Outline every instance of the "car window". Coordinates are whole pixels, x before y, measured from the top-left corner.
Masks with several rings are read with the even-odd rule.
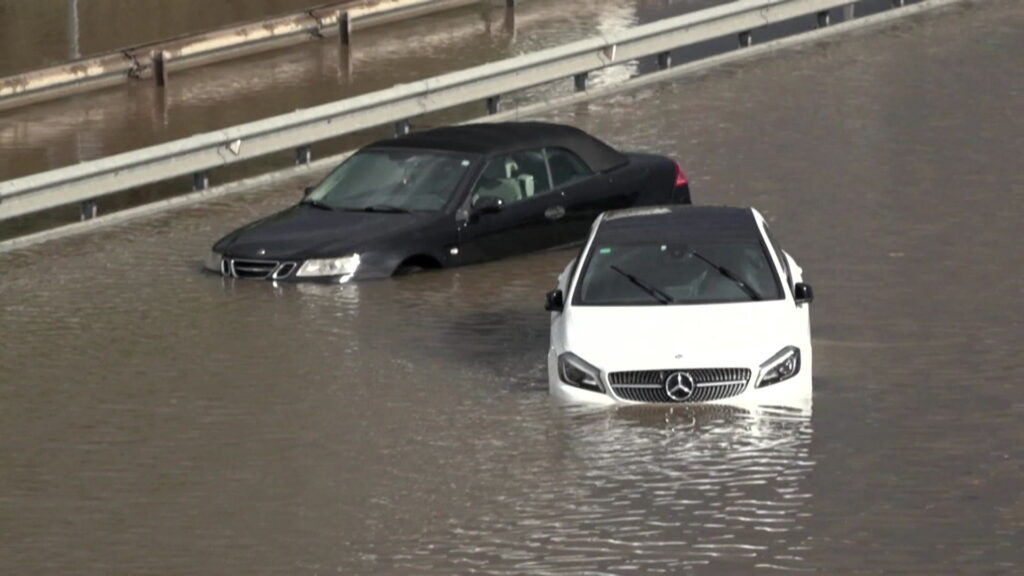
[[[561,187],[586,178],[593,174],[585,162],[573,153],[563,148],[546,148],[548,163],[550,167],[552,179],[554,183],[554,187]]]
[[[764,227],[766,235],[779,261],[785,275],[788,286],[792,289],[793,285],[792,277],[787,258],[786,258],[785,254],[766,223],[764,223]]]
[[[538,149],[495,157],[488,163],[478,180],[471,195],[474,205],[480,197],[494,197],[500,199],[504,205],[514,204],[546,192],[551,188],[544,157],[542,150]]]
[[[455,154],[395,149],[380,150],[368,149],[351,156],[325,178],[308,196],[308,200],[318,202],[333,209],[354,210],[382,207],[413,211],[440,211],[447,204],[472,162],[471,158]]]

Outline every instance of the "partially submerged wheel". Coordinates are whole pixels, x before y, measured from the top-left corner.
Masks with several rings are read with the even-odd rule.
[[[401,265],[394,272],[393,276],[403,276],[420,272],[424,270],[424,267],[416,265]]]

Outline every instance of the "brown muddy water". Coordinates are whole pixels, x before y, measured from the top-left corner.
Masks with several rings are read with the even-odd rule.
[[[477,5],[364,31],[356,31],[352,50],[345,57],[332,39],[172,74],[168,88],[157,88],[151,80],[0,112],[0,180],[6,180],[264,118],[582,39],[721,4],[718,0],[520,0],[510,22],[501,0],[483,0]],[[0,0],[0,77],[68,59],[68,53],[94,54],[217,26],[300,10],[318,2],[307,0],[218,1],[182,0],[134,0],[128,3],[105,0]],[[634,67],[619,67],[595,73],[592,85],[614,82],[635,72]],[[888,0],[868,0],[868,11],[888,4]],[[813,18],[805,18],[796,28],[811,29]],[[714,45],[732,48],[736,43],[730,38]],[[568,78],[563,87],[568,94],[572,83]],[[483,114],[483,102],[472,115]]]
[[[150,82],[140,82],[0,113],[0,181],[276,115],[561,44],[721,3],[717,0],[688,0],[684,2],[637,0],[520,1],[513,26],[506,21],[504,3],[490,2],[355,33],[353,50],[345,58],[333,39],[173,74],[168,89],[159,89]],[[152,40],[212,26],[298,10],[317,2],[289,0],[264,2],[145,1],[127,11],[122,4],[81,2],[77,7],[82,16],[90,15],[78,25],[88,52],[103,52],[146,40]],[[50,47],[67,44],[71,34],[66,32],[71,5],[63,0],[0,0],[0,41],[14,46],[0,53],[0,76],[35,66]]]
[[[1024,178],[1018,164],[1024,144],[1024,5],[1014,0],[991,0],[723,69],[695,79],[663,84],[549,114],[546,119],[575,123],[623,148],[663,152],[680,159],[691,179],[696,202],[757,206],[814,285],[815,398],[812,412],[654,407],[598,409],[550,403],[543,370],[548,336],[542,295],[571,254],[562,251],[342,288],[227,281],[198,271],[210,243],[233,227],[293,202],[303,182],[287,182],[89,235],[0,255],[0,574],[775,574],[1024,574],[1024,361],[1021,356],[1024,252],[1015,239],[1024,211]]]

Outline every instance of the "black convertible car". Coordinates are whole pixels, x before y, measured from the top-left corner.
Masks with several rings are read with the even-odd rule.
[[[689,186],[678,164],[662,156],[619,152],[575,127],[534,122],[466,125],[439,128],[372,144],[348,158],[315,187],[307,189],[304,199],[294,206],[232,232],[216,243],[205,267],[226,276],[255,279],[348,281],[354,278],[378,278],[425,269],[468,264],[582,242],[594,220],[602,211],[633,206],[690,202]]]

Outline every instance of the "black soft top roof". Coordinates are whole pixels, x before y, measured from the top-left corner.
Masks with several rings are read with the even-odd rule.
[[[627,209],[607,212],[596,235],[599,242],[690,242],[703,240],[738,241],[751,240],[760,241],[761,234],[751,209],[738,207],[674,205]]]
[[[603,172],[628,163],[628,157],[577,128],[565,125],[536,122],[511,122],[507,123],[483,123],[441,127],[375,143],[368,147],[375,148],[419,148],[478,154],[492,156],[518,151],[543,147],[559,147],[568,149],[580,157],[594,172]]]

